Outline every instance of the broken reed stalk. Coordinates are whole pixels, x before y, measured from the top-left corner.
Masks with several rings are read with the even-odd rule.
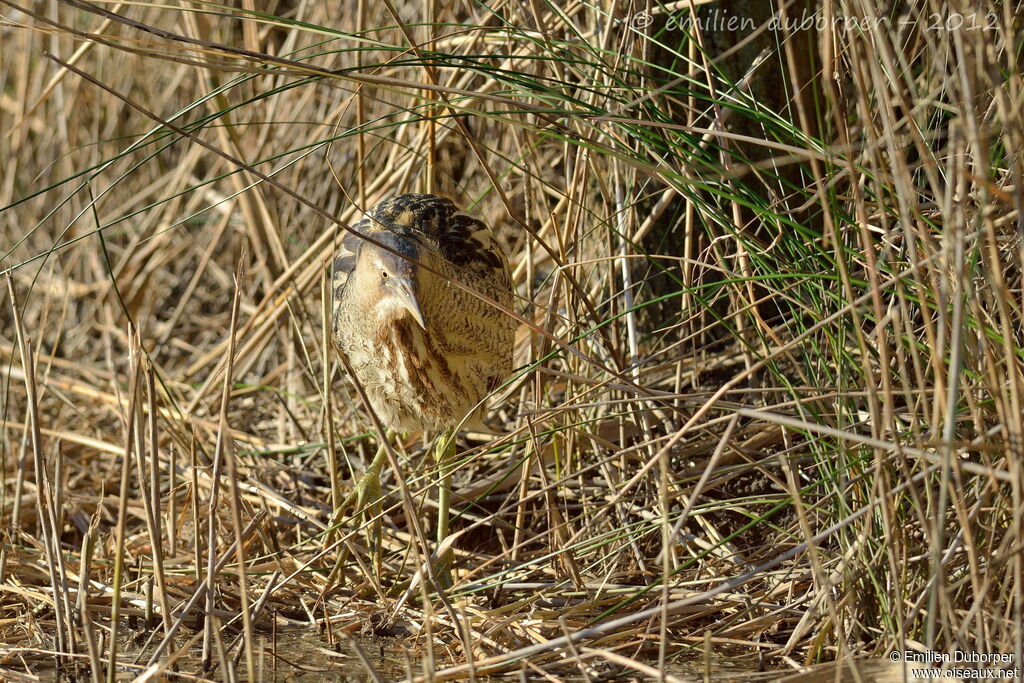
[[[121,462],[117,520],[114,542],[114,566],[111,590],[111,617],[106,677],[107,683],[114,683],[118,667],[119,633],[123,586],[125,574],[125,546],[130,473],[130,464],[135,443],[135,416],[140,402],[139,398],[141,366],[143,359],[137,335],[130,327],[127,335],[131,344],[129,358],[130,375],[127,397],[127,414],[124,419],[126,442]]]
[[[7,287],[14,320],[15,334],[25,374],[26,402],[33,458],[36,494],[35,498],[38,523],[37,537],[41,539],[44,548],[56,623],[55,648],[57,652],[74,654],[74,636],[71,631],[67,598],[66,581],[57,566],[60,561],[60,552],[56,519],[56,504],[53,498],[53,489],[47,476],[40,426],[39,405],[35,380],[35,365],[30,340],[25,333],[14,290],[12,277],[7,275]],[[62,658],[58,655],[54,660],[59,672],[62,668]],[[19,478],[24,479],[23,473]]]
[[[247,679],[252,680],[256,678],[255,655],[255,646],[248,591],[248,582],[246,572],[246,554],[242,535],[243,527],[242,508],[239,491],[238,472],[235,449],[230,441],[219,436],[215,458],[222,457],[226,459],[228,479],[230,484],[230,507],[233,527],[235,531],[236,557],[239,586],[240,608],[243,627]],[[220,411],[220,433],[226,434],[228,423],[228,408],[233,371],[233,357],[235,350],[235,336],[237,328],[240,294],[244,272],[244,251],[234,276],[234,294],[228,331],[230,336]],[[221,443],[225,444],[223,455],[219,448]]]

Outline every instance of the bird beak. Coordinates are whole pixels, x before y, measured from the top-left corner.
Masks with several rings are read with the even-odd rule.
[[[414,283],[412,278],[398,277],[393,277],[388,281],[395,295],[401,303],[412,316],[421,328],[425,330],[425,324],[424,317],[416,296]]]

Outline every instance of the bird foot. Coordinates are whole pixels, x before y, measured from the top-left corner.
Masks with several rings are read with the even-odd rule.
[[[367,536],[368,544],[372,548],[373,568],[374,577],[368,577],[374,580],[382,575],[381,539],[382,535],[382,517],[383,503],[379,464],[375,461],[354,485],[352,490],[335,510],[330,523],[331,528],[338,528],[345,519],[347,512],[351,512],[351,519],[361,519],[371,522]],[[330,575],[333,579],[339,572],[348,555],[347,549],[339,556],[337,565]]]
[[[343,511],[350,509],[357,513],[365,509],[380,508],[382,504],[382,491],[379,472],[371,469],[364,473],[358,480],[349,494],[342,502],[338,510]]]

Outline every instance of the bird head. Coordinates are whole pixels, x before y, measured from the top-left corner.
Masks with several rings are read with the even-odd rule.
[[[371,237],[390,249],[390,251],[365,240],[360,247],[356,268],[361,285],[366,288],[366,293],[372,297],[376,309],[383,318],[397,319],[409,314],[421,328],[426,329],[423,313],[419,301],[418,273],[419,267],[420,248],[415,239],[385,231],[371,233]]]

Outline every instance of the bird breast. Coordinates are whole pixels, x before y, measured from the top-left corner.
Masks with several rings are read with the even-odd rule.
[[[372,321],[373,329],[364,334],[348,335],[341,343],[357,378],[364,388],[374,410],[385,425],[399,431],[429,431],[450,427],[463,417],[476,400],[466,405],[472,391],[459,380],[459,375],[431,344],[417,324],[409,316],[397,318],[378,318]]]

